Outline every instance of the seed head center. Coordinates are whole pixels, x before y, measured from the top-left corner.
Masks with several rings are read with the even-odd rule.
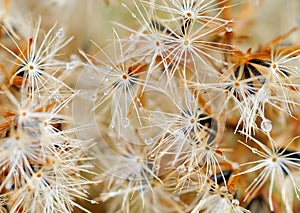
[[[125,81],[126,80],[128,79],[128,75],[127,74],[123,74],[122,77]]]

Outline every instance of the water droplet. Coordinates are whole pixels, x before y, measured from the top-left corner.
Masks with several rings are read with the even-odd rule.
[[[176,201],[180,201],[180,197],[179,196],[175,196],[174,199]]]
[[[261,126],[262,130],[266,132],[270,132],[272,129],[272,122],[268,119],[263,119],[262,123],[261,121]]]
[[[75,68],[77,63],[74,61],[73,61],[69,63],[66,63],[66,68],[67,70],[74,69]]]
[[[106,96],[108,95],[108,92],[104,92],[103,95]]]
[[[235,162],[234,161],[231,165],[233,170],[235,170],[239,169],[239,164]]]
[[[121,122],[121,124],[124,128],[128,128],[130,124],[130,120],[128,118],[124,118]]]
[[[112,70],[114,68],[112,66],[108,65],[105,67],[109,70]]]
[[[71,54],[70,59],[73,61],[80,61],[80,57],[79,56],[75,54]]]
[[[19,174],[20,173],[16,170],[15,171],[14,169],[13,174],[16,178]]]
[[[226,28],[226,32],[231,33],[233,30],[231,26],[227,26]]]
[[[63,28],[61,28],[57,30],[56,35],[58,38],[63,38],[64,36],[64,32]]]
[[[256,154],[258,151],[256,148],[253,148],[251,149],[252,153]]]
[[[108,135],[113,138],[114,137],[116,136],[116,131],[113,125],[111,125],[110,129],[109,127]]]
[[[97,202],[94,200],[90,200],[91,205],[92,204],[96,204]]]
[[[194,96],[190,94],[189,96],[188,94],[188,101],[192,103],[196,102],[195,101],[195,100]]]
[[[127,8],[127,5],[124,3],[120,4],[125,8]]]
[[[154,168],[154,171],[158,171],[160,169],[160,165],[156,165]]]
[[[133,18],[136,18],[136,14],[134,13],[131,14]]]
[[[239,201],[237,199],[233,199],[232,202],[233,205],[235,206],[239,206]]]
[[[153,138],[149,137],[145,139],[144,143],[147,145],[152,145],[154,141]]]
[[[135,35],[133,34],[132,33],[129,37],[130,40],[134,40],[135,39]]]
[[[11,190],[13,185],[11,182],[8,182],[5,186],[5,187],[7,190]]]
[[[178,166],[176,170],[178,171],[176,172],[182,173],[186,171],[186,169],[184,165],[179,165],[181,166]]]
[[[109,78],[105,78],[105,81],[108,82],[109,80]]]

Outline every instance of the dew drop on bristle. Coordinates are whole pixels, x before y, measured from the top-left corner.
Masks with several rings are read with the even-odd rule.
[[[272,129],[272,122],[268,119],[264,119],[261,123],[261,129],[266,132],[270,132]]]
[[[149,137],[145,139],[144,142],[146,145],[152,145],[154,141],[153,138]]]
[[[10,182],[8,182],[5,186],[5,187],[7,190],[11,190],[13,188],[13,184]]]
[[[116,136],[116,131],[113,125],[112,124],[109,128],[108,135],[113,138],[114,137]]]
[[[186,169],[184,165],[179,165],[181,166],[178,166],[176,170],[178,171],[176,172],[182,173],[186,171]]]
[[[16,170],[14,170],[13,174],[16,178],[19,174],[20,173]]]
[[[235,206],[239,206],[240,203],[239,202],[237,199],[233,199],[232,202],[233,205]]]
[[[179,202],[180,201],[180,197],[179,196],[175,196],[174,199],[175,201]]]
[[[57,30],[56,35],[58,38],[63,38],[64,36],[64,32],[63,28],[61,28]]]
[[[188,98],[189,102],[194,103],[195,101],[195,97],[193,95],[189,94],[187,98]]]
[[[234,161],[231,165],[233,170],[235,170],[239,169],[239,164],[235,162]]]
[[[96,204],[97,202],[94,200],[90,200],[91,205],[92,204]]]
[[[233,31],[232,27],[228,27],[230,26],[226,27],[226,32],[231,33]]]
[[[129,37],[130,40],[134,40],[135,39],[135,35],[133,34],[132,33]]]
[[[76,67],[76,63],[77,62],[73,61],[69,63],[66,63],[66,69],[69,70],[74,69]]]
[[[258,151],[256,148],[253,148],[251,149],[252,153],[256,154]]]
[[[124,128],[128,128],[130,124],[130,120],[128,118],[124,118],[121,122],[121,123]]]

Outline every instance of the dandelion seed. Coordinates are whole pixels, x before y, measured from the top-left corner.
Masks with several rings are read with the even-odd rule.
[[[40,30],[41,19],[39,19],[35,30],[32,37],[28,41],[27,51],[23,51],[16,41],[10,36],[17,49],[19,53],[15,53],[15,52],[4,45],[0,44],[2,48],[3,48],[13,56],[16,60],[15,64],[16,70],[13,70],[12,76],[10,82],[12,85],[14,80],[17,76],[22,75],[23,79],[21,83],[22,88],[22,92],[24,92],[23,97],[28,97],[27,93],[29,92],[32,99],[38,100],[42,100],[46,96],[50,95],[50,90],[58,88],[64,88],[67,90],[72,91],[72,89],[65,84],[60,80],[54,76],[59,69],[65,68],[66,64],[64,62],[60,62],[55,58],[60,50],[70,42],[72,38],[68,39],[63,39],[56,36],[52,37],[53,32],[55,28],[55,25],[47,32],[45,36],[41,39],[38,34]],[[38,98],[34,97],[38,94]]]
[[[255,149],[249,145],[242,142],[240,142],[248,148],[254,153],[263,159],[259,160],[242,164],[241,166],[253,166],[245,171],[241,172],[236,175],[240,175],[255,172],[259,172],[258,176],[254,180],[246,189],[247,194],[244,200],[245,201],[254,196],[266,183],[269,178],[270,181],[268,199],[270,211],[274,213],[274,208],[272,196],[274,187],[278,187],[282,193],[282,184],[285,178],[285,173],[291,181],[295,192],[299,197],[299,186],[296,185],[295,178],[293,174],[293,170],[300,170],[300,165],[297,160],[293,159],[291,153],[285,153],[288,147],[296,138],[290,140],[285,148],[281,147],[276,147],[276,143],[269,134],[267,134],[268,138],[271,148],[256,139],[252,137],[248,136],[253,142],[259,146],[261,150]]]
[[[130,117],[136,115],[139,117],[141,106],[136,99],[141,95],[141,90],[143,86],[143,81],[141,76],[144,71],[144,65],[140,64],[132,59],[127,59],[123,49],[121,41],[115,31],[115,42],[113,47],[114,53],[113,58],[108,55],[98,46],[97,46],[108,62],[98,60],[93,56],[89,56],[81,51],[81,54],[87,59],[89,64],[86,66],[91,66],[97,73],[99,81],[99,87],[97,88],[98,98],[93,109],[91,110],[96,110],[97,108],[102,107],[104,103],[108,101],[110,102],[111,116],[111,123],[113,123],[118,134],[125,136],[124,130],[130,126]],[[103,64],[103,66],[97,66],[96,64]],[[95,65],[93,61],[97,61]]]

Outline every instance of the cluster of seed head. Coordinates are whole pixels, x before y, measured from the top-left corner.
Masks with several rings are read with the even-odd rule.
[[[72,212],[74,207],[84,210],[80,205],[76,203],[76,198],[85,199],[87,194],[86,186],[92,182],[82,176],[82,172],[88,172],[92,168],[85,163],[90,159],[85,155],[90,143],[76,139],[75,130],[72,126],[72,118],[68,109],[71,101],[77,93],[64,83],[64,79],[74,67],[74,63],[59,59],[59,51],[71,40],[65,38],[63,29],[54,26],[46,33],[41,28],[41,19],[39,18],[34,25],[29,37],[22,35],[15,36],[18,32],[13,32],[3,24],[1,28],[0,52],[1,56],[1,73],[2,79],[0,89],[1,115],[0,132],[1,136],[0,143],[0,188],[1,212]]]
[[[101,189],[100,199],[109,205],[108,212],[122,211],[139,212],[247,212],[254,209],[257,203],[261,201],[273,212],[275,208],[275,202],[284,209],[293,209],[293,199],[279,181],[292,181],[295,194],[299,194],[299,183],[295,176],[300,167],[297,151],[289,148],[296,138],[284,144],[280,138],[277,143],[274,138],[285,127],[279,117],[284,117],[284,121],[288,122],[298,115],[299,93],[299,46],[284,43],[294,29],[255,49],[240,50],[238,42],[240,33],[234,30],[239,20],[233,20],[229,14],[241,5],[233,5],[230,1],[206,0],[197,1],[165,0],[133,2],[131,6],[124,3],[121,6],[127,10],[137,26],[128,26],[121,23],[115,23],[121,31],[128,31],[122,35],[115,29],[113,33],[113,43],[105,48],[98,47],[100,51],[93,56],[80,51],[87,62],[85,69],[94,71],[98,84],[94,88],[97,92],[94,108],[100,136],[101,150],[98,154],[100,169],[99,179],[103,182]],[[254,155],[238,153],[233,149],[244,150],[243,146],[248,147]],[[282,190],[281,199],[273,198],[275,187]],[[252,183],[250,173],[254,173],[257,177]]]
[[[116,22],[111,41],[105,48],[95,42],[78,41],[83,44],[70,59],[60,53],[73,40],[67,36],[64,28],[59,28],[57,23],[44,32],[41,18],[37,18],[30,27],[29,33],[21,28],[22,14],[13,10],[17,1],[3,0],[0,9],[1,28],[0,35],[0,137],[0,212],[70,212],[74,211],[97,212],[99,208],[106,212],[207,212],[293,212],[300,208],[296,201],[300,196],[300,153],[297,144],[299,137],[299,66],[300,46],[289,41],[290,35],[295,34],[297,29],[293,28],[251,48],[244,48],[250,39],[243,34],[256,25],[250,22],[251,15],[255,16],[255,4],[261,1],[201,0],[134,0],[118,5],[127,15],[128,23]],[[32,5],[54,14],[54,6],[65,11],[60,19],[66,22],[84,3],[80,0],[58,2],[54,0],[36,2],[28,0],[27,9]],[[86,120],[90,128],[95,122],[99,137],[96,145],[91,149],[91,140],[80,141],[76,135],[90,137],[89,129],[82,125]],[[71,86],[79,68],[83,74],[79,77],[76,90]],[[104,3],[116,6],[119,2],[95,0],[85,4]],[[82,30],[82,24],[78,23],[79,34],[85,38],[89,31]],[[99,202],[100,206],[85,207],[82,200],[89,200],[91,205]],[[76,96],[76,104],[71,115],[70,104]],[[88,190],[97,198],[90,200]],[[93,53],[91,46],[96,47],[98,53]],[[83,116],[80,109],[89,109]],[[86,26],[92,25],[96,20],[91,20]],[[89,20],[86,16],[81,20]]]

